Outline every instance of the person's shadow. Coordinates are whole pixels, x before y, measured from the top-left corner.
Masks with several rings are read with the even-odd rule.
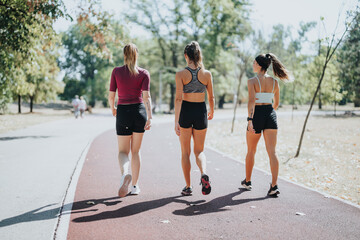
[[[187,197],[181,196],[176,196],[152,200],[133,204],[122,207],[116,210],[110,211],[101,212],[97,214],[88,216],[84,216],[73,219],[73,222],[89,222],[102,220],[107,219],[121,218],[130,216],[138,214],[154,209],[162,207],[173,202],[182,203],[186,205],[186,208],[173,211],[172,214],[177,215],[190,216],[230,210],[225,207],[232,206],[242,204],[247,202],[264,200],[268,198],[268,196],[256,198],[233,200],[235,196],[239,195],[247,190],[239,189],[239,191],[223,196],[214,199],[208,202],[204,200],[200,200],[192,202],[183,199]]]
[[[43,209],[57,204],[48,204],[48,205],[41,207],[19,215],[1,220],[0,221],[0,228],[20,223],[25,222],[39,221],[44,220],[57,218],[60,211],[60,207],[58,207],[43,211]],[[84,210],[99,204],[104,204],[108,206],[116,205],[122,201],[111,201],[114,200],[119,199],[119,197],[109,197],[111,198],[95,199],[91,199],[82,201],[74,202],[72,205],[72,210],[67,212],[63,212],[62,215],[71,214],[81,213],[86,212],[93,212],[98,210],[92,209]],[[70,207],[67,203],[62,209],[66,209]]]
[[[269,196],[267,196],[256,198],[252,198],[233,200],[234,197],[237,196],[246,191],[248,191],[243,188],[239,188],[239,191],[234,192],[227,195],[216,198],[208,202],[203,203],[198,205],[196,204],[192,204],[186,201],[187,200],[182,200],[182,202],[187,204],[188,206],[187,208],[173,211],[173,215],[178,215],[189,216],[206,214],[210,213],[226,211],[231,210],[232,209],[227,207],[229,206],[233,206],[238,205],[249,202],[256,201],[260,201],[269,198]]]

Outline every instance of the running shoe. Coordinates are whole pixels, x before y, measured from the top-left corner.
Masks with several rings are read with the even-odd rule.
[[[188,196],[192,195],[192,188],[191,187],[187,187],[185,186],[182,191],[181,194],[184,196]]]
[[[268,196],[278,196],[276,195],[280,194],[280,192],[277,185],[276,184],[273,188],[271,184],[270,183],[270,188],[268,192]]]
[[[250,191],[251,189],[252,191],[252,188],[251,181],[249,181],[247,182],[245,178],[241,183],[242,186],[246,189]]]
[[[132,186],[131,189],[131,194],[134,195],[139,195],[140,191],[140,188],[137,186]]]
[[[118,196],[121,197],[125,197],[128,193],[128,187],[132,179],[132,176],[129,174],[125,174],[127,175],[123,175],[121,179],[120,186],[118,193]]]
[[[204,174],[203,174],[201,178],[201,182],[200,183],[202,186],[202,193],[203,195],[207,195],[210,194],[211,190],[210,182],[209,179],[208,175]]]

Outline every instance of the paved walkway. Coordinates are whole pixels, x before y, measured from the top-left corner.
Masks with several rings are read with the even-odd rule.
[[[212,181],[213,191],[209,196],[202,196],[199,184],[200,175],[193,158],[192,181],[194,188],[194,196],[184,197],[179,194],[184,184],[181,168],[179,143],[167,118],[162,121],[156,121],[151,131],[146,132],[142,152],[143,159],[140,178],[141,195],[122,198],[116,197],[120,178],[116,155],[117,149],[116,137],[114,131],[114,119],[109,115],[93,115],[82,121],[71,119],[35,126],[0,136],[0,239],[166,239],[360,239],[360,209],[355,207],[285,181],[278,181],[281,192],[280,198],[270,198],[266,196],[271,176],[255,169],[253,180],[254,191],[244,191],[238,187],[244,176],[244,165],[207,148],[208,172]]]
[[[116,137],[112,130],[100,135],[91,145],[78,182],[68,230],[67,239],[259,239],[360,239],[360,209],[331,198],[327,198],[318,193],[281,180],[279,182],[282,195],[278,198],[270,198],[266,196],[271,176],[255,170],[253,180],[254,190],[249,192],[239,188],[244,172],[244,165],[206,148],[206,154],[208,161],[208,173],[211,178],[213,190],[209,196],[203,196],[199,185],[200,175],[193,158],[192,182],[194,189],[194,196],[184,197],[179,194],[184,184],[179,157],[180,153],[178,141],[172,130],[172,124],[158,124],[145,136],[142,154],[143,158],[140,183],[142,193],[138,196],[116,197],[120,176],[116,158],[117,150]]]

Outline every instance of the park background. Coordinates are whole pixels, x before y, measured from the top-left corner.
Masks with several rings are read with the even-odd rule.
[[[48,1],[0,0],[0,7],[0,60],[0,129],[1,133],[42,122],[71,117],[71,100],[75,94],[83,95],[93,110],[93,114],[106,112],[109,81],[112,68],[123,64],[122,46],[132,41],[140,48],[139,66],[148,69],[151,75],[151,93],[155,112],[160,117],[166,117],[174,109],[175,73],[186,65],[182,52],[186,44],[193,40],[198,41],[203,51],[205,69],[212,71],[217,108],[215,114],[224,118],[210,123],[207,144],[241,161],[245,159],[246,147],[244,130],[246,126],[244,119],[232,118],[235,106],[238,114],[246,115],[247,89],[247,78],[252,77],[252,61],[257,54],[271,52],[277,55],[291,73],[294,80],[290,83],[281,83],[281,107],[279,111],[279,136],[277,149],[280,161],[280,175],[293,181],[360,205],[360,123],[359,118],[360,96],[360,29],[359,1],[334,0],[328,1],[238,1],[232,0],[140,1],[78,1],[56,0]],[[256,166],[268,172],[269,168],[265,150],[261,141],[256,158]],[[298,157],[294,159],[302,132],[304,136],[302,150]],[[306,117],[312,105],[316,114]]]

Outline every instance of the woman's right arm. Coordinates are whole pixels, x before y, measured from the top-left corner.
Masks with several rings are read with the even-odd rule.
[[[176,85],[176,93],[174,107],[175,105],[175,131],[178,136],[180,136],[179,116],[180,114],[180,113],[182,101],[183,85],[182,80],[180,74],[180,72],[177,72],[175,77]]]
[[[212,76],[210,71],[209,73],[209,82],[206,87],[207,87],[208,99],[210,110],[208,114],[208,120],[209,120],[213,119],[214,111],[215,100],[213,88],[213,81]]]
[[[115,74],[115,68],[114,68],[111,75],[110,82],[110,86],[108,100],[113,116],[116,116],[116,111],[117,111],[115,107],[115,98],[117,87],[116,79]]]
[[[249,81],[248,79],[248,92],[249,96],[248,105],[248,116],[249,118],[253,118],[255,110],[255,89],[253,84],[250,79]],[[252,120],[249,120],[248,123],[248,131],[255,133],[255,131],[253,127],[253,123]]]
[[[117,109],[115,107],[115,98],[116,92],[112,91],[109,91],[108,101],[110,106],[111,111],[112,111],[113,116],[116,116],[116,113]]]
[[[277,110],[278,106],[279,106],[280,90],[279,82],[277,81],[276,80],[276,85],[274,94],[274,98],[273,109]]]

